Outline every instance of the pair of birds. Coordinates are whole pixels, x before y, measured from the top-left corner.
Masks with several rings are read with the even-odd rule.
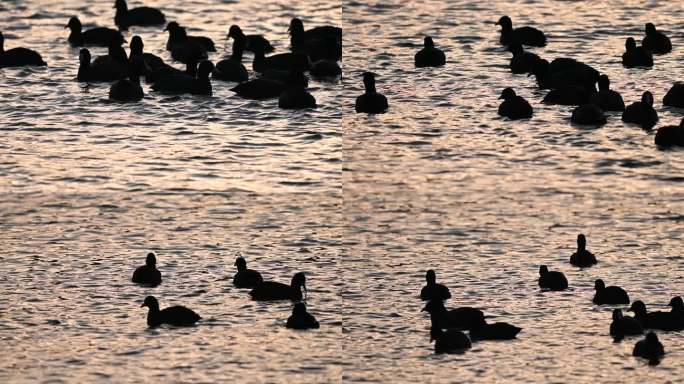
[[[671,52],[672,46],[670,39],[664,34],[658,31],[653,23],[647,23],[645,26],[645,36],[642,40],[642,46],[637,46],[635,39],[631,37],[627,38],[625,43],[626,49],[622,56],[622,62],[624,66],[628,68],[639,67],[651,67],[654,65],[653,58],[653,54],[659,55]]]
[[[444,306],[444,300],[451,298],[450,290],[445,286],[436,282],[436,275],[434,270],[427,270],[426,275],[426,285],[422,288],[420,296],[422,300],[428,301],[422,311],[429,312],[431,321],[430,340],[435,342],[434,348],[436,353],[459,353],[471,347],[471,341],[482,340],[505,340],[514,339],[521,329],[505,322],[487,323],[481,310],[470,307],[462,307],[449,310]],[[469,337],[464,334],[463,330],[469,330]]]
[[[386,97],[382,94],[377,92],[375,81],[376,74],[371,72],[363,72],[364,93],[356,98],[355,105],[355,111],[359,113],[378,114],[386,112],[388,108],[388,102]],[[443,51],[435,47],[432,37],[426,36],[424,39],[424,47],[414,55],[414,60],[415,66],[419,68],[428,67],[436,67],[443,66],[446,62],[446,58]]]
[[[245,258],[237,257],[235,264],[238,270],[233,279],[233,284],[239,288],[254,288],[249,292],[254,300],[287,300],[298,301],[293,308],[292,314],[288,319],[286,326],[290,328],[299,329],[319,328],[319,324],[314,317],[307,312],[305,304],[300,302],[302,298],[301,288],[306,289],[306,281],[304,273],[300,272],[294,275],[290,285],[268,281],[264,281],[259,272],[247,268]],[[147,322],[150,327],[155,327],[161,324],[168,324],[178,326],[186,326],[193,325],[202,318],[191,310],[182,306],[175,306],[160,310],[157,299],[152,296],[148,296],[142,306],[149,307]],[[161,274],[156,265],[156,257],[154,253],[148,253],[145,265],[137,268],[134,272],[132,279],[134,283],[152,287],[161,284],[162,280]]]

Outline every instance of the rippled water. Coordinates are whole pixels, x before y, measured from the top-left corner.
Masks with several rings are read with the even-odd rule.
[[[545,58],[575,57],[610,75],[613,88],[621,92],[627,104],[636,101],[645,89],[654,93],[661,125],[679,123],[683,113],[661,108],[662,97],[675,80],[682,80],[684,41],[681,25],[681,3],[664,1],[616,1],[582,2],[536,1],[478,2],[467,1],[375,2],[352,1],[344,6],[346,83],[343,101],[344,154],[345,278],[343,331],[346,381],[395,382],[678,382],[684,374],[684,336],[679,332],[659,336],[669,354],[656,369],[630,357],[635,340],[614,344],[608,334],[612,308],[592,305],[594,278],[625,287],[633,300],[642,299],[654,310],[663,308],[672,296],[684,294],[682,250],[684,214],[684,151],[658,151],[653,144],[653,134],[621,123],[619,114],[611,114],[608,124],[596,130],[569,124],[570,107],[540,105],[543,93],[536,90],[533,78],[511,75],[507,67],[510,55],[498,45],[497,18],[508,13],[516,26],[534,24],[548,33],[549,45],[533,51]],[[434,357],[428,335],[429,321],[418,298],[427,268],[437,269],[438,279],[450,287],[453,296],[447,306],[479,306],[496,321],[507,321],[524,328],[515,342],[480,342],[464,355]],[[671,55],[657,57],[653,70],[624,69],[619,62],[628,36],[642,37],[644,23],[651,21],[671,36],[675,50]],[[371,117],[352,113],[354,98],[362,92],[361,72],[368,69],[378,73],[377,89],[389,97],[389,113]],[[501,90],[509,85],[533,104],[536,114],[531,121],[507,122],[496,115]],[[447,54],[447,66],[435,69],[414,69],[412,57],[428,33]],[[536,283],[541,262],[567,274],[572,290],[560,293],[540,293]],[[567,264],[578,233],[583,231],[601,264],[582,271]]]
[[[85,25],[112,25],[111,1],[57,3],[37,0],[0,2],[0,20],[8,47],[27,46],[42,52],[49,68],[0,70],[0,245],[0,342],[0,382],[69,382],[539,382],[675,382],[684,375],[683,333],[660,334],[669,356],[656,368],[630,357],[634,339],[615,345],[607,334],[612,308],[592,305],[594,278],[622,286],[655,311],[684,291],[681,245],[684,234],[684,150],[659,151],[653,144],[653,134],[622,123],[616,113],[598,130],[569,124],[570,107],[539,105],[542,95],[531,78],[508,73],[509,55],[498,45],[497,19],[507,13],[516,25],[535,24],[548,34],[549,46],[533,50],[544,58],[575,57],[607,73],[627,104],[637,100],[645,89],[654,93],[661,125],[678,123],[683,112],[661,108],[662,96],[683,71],[680,4],[666,1],[539,2],[403,1],[361,2],[317,1],[294,2],[145,1],[163,8],[169,19],[191,26],[190,33],[208,35],[228,50],[222,39],[231,23],[240,24],[247,33],[263,32],[281,50],[287,49],[286,27],[291,17],[302,16],[307,25],[336,24],[345,27],[344,84],[311,83],[320,108],[312,112],[279,111],[275,102],[247,102],[232,95],[230,83],[214,82],[214,97],[148,95],[140,104],[124,105],[106,103],[107,85],[82,88],[75,80],[78,51],[67,46],[64,25],[71,15],[79,15]],[[525,329],[513,342],[480,342],[464,355],[434,356],[428,336],[429,319],[417,297],[427,268],[437,269],[438,279],[452,289],[448,305],[481,307],[495,321],[508,321]],[[238,252],[269,278],[287,282],[296,270],[308,273],[308,308],[322,323],[318,332],[291,332],[283,327],[291,304],[258,304],[230,285]],[[649,20],[669,34],[675,47],[673,54],[657,57],[653,70],[624,69],[619,62],[626,36],[639,36]],[[147,330],[141,301],[152,292],[164,306],[183,303],[206,319],[196,328]],[[353,113],[354,98],[362,92],[360,74],[368,69],[378,73],[378,89],[390,98],[390,112],[372,117]],[[510,123],[495,115],[501,90],[509,85],[534,104],[534,119]],[[148,250],[157,252],[165,283],[154,289],[135,287],[128,280]],[[448,65],[437,69],[413,69],[413,55],[428,32],[447,53]],[[540,293],[535,281],[541,262],[566,273],[572,289],[559,293]],[[584,232],[600,264],[584,271],[567,264],[578,232]],[[163,47],[167,37],[156,28],[134,28],[125,36],[141,35],[148,51],[169,58]]]
[[[315,111],[293,112],[277,109],[277,100],[256,103],[239,99],[228,90],[235,84],[214,82],[214,97],[163,97],[144,87],[147,95],[141,103],[125,105],[107,103],[108,84],[83,87],[75,81],[79,51],[67,45],[68,30],[62,29],[71,15],[78,15],[85,26],[113,24],[113,1],[1,1],[0,20],[7,48],[23,46],[38,50],[50,66],[45,69],[0,69],[0,245],[0,352],[0,382],[284,382],[327,382],[340,380],[341,322],[338,270],[341,228],[341,84],[311,83],[311,91],[321,106]],[[168,19],[190,26],[190,33],[211,36],[220,48],[210,59],[221,59],[231,47],[223,40],[231,24],[238,23],[248,33],[264,33],[281,52],[289,48],[287,29],[291,17],[300,16],[306,25],[341,24],[341,10],[337,1],[144,1],[146,5],[162,7]],[[297,270],[308,273],[308,308],[322,324],[320,331],[294,332],[283,328],[292,304],[261,304],[251,301],[245,291],[232,288],[233,262],[239,252],[268,279],[287,282]],[[197,311],[207,321],[195,328],[148,330],[142,300],[150,293],[158,297],[162,307],[181,303]],[[156,251],[165,283],[154,289],[140,288],[129,283],[134,268],[142,264],[147,251]],[[130,28],[127,39],[138,33],[144,40],[146,51],[171,59],[164,49],[167,35],[160,28]],[[107,53],[105,48],[93,48],[93,56]],[[141,1],[128,1],[131,8]]]

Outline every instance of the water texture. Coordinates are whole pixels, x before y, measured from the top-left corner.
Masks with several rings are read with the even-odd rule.
[[[657,151],[652,134],[620,122],[620,114],[611,114],[607,125],[597,129],[570,125],[570,107],[540,105],[544,92],[537,91],[534,78],[509,74],[509,54],[498,45],[499,27],[493,24],[503,15],[509,15],[517,26],[534,25],[546,32],[549,46],[532,50],[543,58],[574,57],[610,75],[612,88],[621,92],[627,104],[638,100],[645,89],[654,93],[661,125],[678,124],[683,112],[661,108],[663,94],[682,76],[684,48],[680,2],[656,1],[559,2],[547,0],[491,2],[455,1],[423,1],[346,2],[344,9],[346,82],[343,101],[344,157],[345,280],[343,333],[344,337],[345,382],[558,382],[678,382],[683,375],[684,337],[680,332],[659,335],[669,355],[654,369],[631,357],[634,339],[616,345],[608,335],[612,308],[592,305],[594,278],[625,287],[633,300],[641,299],[653,310],[665,310],[671,296],[684,294],[682,251],[684,212],[684,151]],[[418,297],[428,267],[437,270],[438,280],[450,287],[453,297],[446,306],[477,306],[490,316],[489,322],[506,321],[524,328],[514,342],[480,342],[464,355],[434,356],[429,339],[429,320]],[[656,57],[653,70],[623,69],[620,60],[628,36],[641,40],[645,22],[652,22],[671,37],[675,50],[670,55]],[[378,74],[376,87],[388,97],[391,106],[387,114],[370,117],[353,113],[354,98],[362,92],[361,73],[368,69]],[[536,114],[530,121],[508,122],[496,116],[500,92],[510,86],[532,103]],[[444,68],[414,69],[413,56],[427,33],[448,55]],[[559,293],[540,293],[537,282],[539,264],[565,272],[572,289]],[[568,265],[579,232],[587,234],[589,249],[599,257],[599,265],[583,271]]]
[[[544,106],[532,78],[511,75],[507,67],[510,55],[498,45],[497,18],[507,13],[516,25],[534,25],[546,31],[550,45],[533,51],[545,58],[575,57],[607,73],[627,104],[638,100],[645,89],[654,93],[661,125],[679,123],[683,111],[662,108],[661,98],[684,69],[681,6],[678,2],[428,1],[337,2],[331,1],[279,2],[149,1],[145,4],[163,6],[167,16],[191,27],[190,33],[221,39],[233,22],[248,32],[266,33],[280,51],[287,49],[286,26],[292,16],[302,16],[307,25],[342,24],[345,31],[343,84],[312,83],[312,92],[322,106],[314,112],[284,112],[273,102],[249,102],[233,97],[228,85],[215,84],[213,98],[148,95],[142,103],[129,106],[105,103],[106,86],[81,87],[74,81],[78,51],[67,46],[64,23],[77,13],[85,24],[111,25],[111,2],[2,2],[0,16],[8,48],[21,45],[41,51],[50,68],[1,70],[0,139],[0,336],[0,381],[5,382],[402,382],[460,383],[465,382],[677,382],[684,374],[683,333],[660,334],[668,355],[657,368],[631,357],[634,338],[616,345],[608,335],[612,307],[592,305],[594,278],[620,286],[655,310],[662,310],[672,296],[684,294],[682,252],[684,213],[684,150],[659,151],[653,144],[653,134],[622,123],[617,113],[600,129],[570,125],[570,107]],[[491,316],[490,321],[507,321],[524,328],[515,342],[480,342],[464,355],[434,356],[429,339],[429,320],[418,297],[427,268],[434,268],[453,295],[447,306],[477,306]],[[291,304],[261,305],[229,285],[238,252],[269,278],[287,282],[296,270],[308,272],[308,308],[322,323],[316,332],[291,332],[283,327]],[[642,37],[644,23],[651,21],[671,37],[675,50],[657,58],[653,70],[625,69],[619,64],[626,37]],[[163,306],[183,303],[207,319],[196,328],[147,330],[141,300],[152,292]],[[362,92],[361,73],[369,69],[378,74],[378,89],[390,99],[390,113],[374,116],[353,114],[354,98]],[[496,116],[501,89],[511,86],[536,107],[533,120],[511,123]],[[127,279],[149,249],[157,252],[165,283],[152,290],[132,286]],[[448,55],[446,67],[415,70],[412,58],[428,32]],[[565,273],[572,289],[558,293],[541,293],[535,283],[541,262]],[[601,263],[581,271],[567,264],[580,231]],[[149,52],[169,57],[162,47],[167,37],[155,28],[139,28],[126,35],[141,34]]]
[[[315,111],[280,111],[276,101],[258,102],[242,100],[229,91],[235,84],[213,81],[214,97],[160,96],[145,86],[146,98],[140,103],[126,105],[107,103],[108,84],[83,85],[75,82],[79,50],[69,47],[64,26],[71,15],[77,15],[86,26],[113,26],[113,1],[35,1],[0,2],[0,20],[7,48],[25,46],[39,51],[50,67],[0,70],[0,245],[0,382],[168,382],[335,382],[341,377],[340,355],[341,321],[338,268],[341,239],[341,110],[338,99],[343,85],[312,81],[310,90],[321,106]],[[264,33],[280,52],[289,50],[288,23],[293,16],[301,17],[306,25],[341,24],[341,10],[336,1],[297,2],[271,1],[149,1],[143,4],[162,8],[168,19],[190,27],[189,34],[212,36],[220,51],[209,57],[215,61],[230,54],[230,44],[224,39],[231,24],[240,24],[246,33]],[[246,290],[232,288],[233,262],[239,253],[268,279],[288,283],[296,271],[308,274],[308,308],[322,324],[320,331],[294,332],[284,328],[292,303],[262,304],[250,300]],[[206,319],[195,328],[148,330],[142,301],[147,294],[156,295],[162,308],[183,303]],[[129,282],[134,268],[142,264],[148,251],[156,252],[165,283],[154,289],[137,287]],[[132,28],[124,37],[142,36],[146,50],[170,60],[162,27]],[[93,56],[106,54],[106,48],[91,48]],[[130,8],[143,3],[129,0]],[[251,54],[244,59],[251,69]]]

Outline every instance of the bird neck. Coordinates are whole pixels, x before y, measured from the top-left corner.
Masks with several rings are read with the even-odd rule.
[[[238,41],[239,40],[235,40],[233,44],[231,57],[231,60],[238,62],[238,63],[242,61],[244,49],[244,45],[243,43]]]
[[[364,82],[365,90],[367,94],[373,94],[377,93],[376,90],[375,81],[372,79],[365,79]]]
[[[84,78],[83,77],[90,68],[90,61],[81,61],[79,67],[77,77],[80,79]]]
[[[254,55],[253,63],[253,67],[256,72],[261,72],[264,67],[265,63],[265,54],[262,50],[257,50]]]

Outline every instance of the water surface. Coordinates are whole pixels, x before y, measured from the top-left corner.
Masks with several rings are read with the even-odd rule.
[[[549,46],[533,51],[545,58],[575,57],[608,74],[615,89],[621,92],[627,104],[638,100],[645,89],[654,93],[661,124],[678,124],[683,113],[662,108],[662,97],[684,69],[680,3],[663,1],[617,1],[583,2],[535,1],[477,2],[467,1],[377,2],[347,1],[344,6],[346,79],[343,103],[345,253],[344,334],[345,382],[665,382],[683,377],[683,333],[661,334],[668,356],[654,369],[631,357],[634,339],[616,345],[608,335],[612,308],[592,305],[593,282],[597,277],[626,289],[633,300],[641,299],[654,310],[665,310],[671,296],[684,294],[682,247],[684,212],[684,151],[658,151],[653,144],[653,134],[622,123],[619,114],[611,114],[608,124],[598,129],[570,125],[570,107],[540,105],[544,92],[538,91],[532,78],[511,75],[507,67],[511,55],[498,45],[499,28],[493,24],[506,13],[517,26],[534,25],[547,32]],[[434,356],[429,339],[429,320],[418,297],[427,268],[437,269],[438,280],[450,287],[453,297],[446,306],[477,306],[493,317],[489,321],[506,321],[525,328],[514,342],[479,342],[465,355]],[[619,62],[627,36],[642,37],[645,23],[651,21],[670,36],[676,49],[671,55],[657,57],[653,70],[624,69]],[[378,73],[377,88],[388,97],[391,108],[386,115],[370,116],[353,114],[353,99],[362,92],[361,73],[367,69]],[[536,115],[530,121],[507,122],[496,115],[501,89],[511,86],[534,105]],[[412,59],[427,33],[447,54],[446,67],[415,70]],[[559,293],[540,293],[536,282],[541,262],[566,273],[572,289]],[[579,232],[587,234],[589,247],[601,261],[594,269],[578,270],[567,263]]]
[[[68,31],[63,28],[71,15],[78,15],[85,26],[113,26],[113,1],[32,1],[2,1],[0,15],[6,47],[26,46],[39,51],[50,67],[0,70],[0,245],[0,304],[0,382],[302,382],[339,382],[341,322],[338,269],[341,227],[341,112],[338,99],[342,85],[311,82],[311,90],[321,107],[314,111],[284,111],[277,108],[277,100],[256,103],[238,98],[229,90],[234,83],[213,82],[214,97],[160,96],[145,86],[146,98],[138,104],[107,104],[108,84],[85,85],[75,82],[79,52],[67,44]],[[289,49],[288,26],[291,17],[300,16],[306,25],[341,24],[341,9],[336,1],[297,2],[275,1],[148,1],[143,4],[162,8],[168,19],[190,27],[191,34],[212,36],[220,50],[209,58],[215,61],[229,54],[225,37],[231,24],[240,24],[246,33],[264,33],[281,52]],[[295,333],[283,327],[291,311],[291,303],[262,304],[251,301],[246,291],[232,288],[233,262],[239,253],[268,279],[289,283],[294,272],[305,271],[308,277],[308,307],[321,323],[321,330]],[[146,309],[139,306],[147,294],[156,295],[162,307],[183,303],[206,319],[195,328],[147,330]],[[135,287],[129,279],[148,251],[156,252],[165,283],[154,289]],[[164,48],[167,36],[161,28],[132,28],[124,37],[142,36],[146,50],[171,60]],[[105,48],[92,48],[93,57],[107,53]],[[140,1],[129,1],[130,7],[142,5]]]

